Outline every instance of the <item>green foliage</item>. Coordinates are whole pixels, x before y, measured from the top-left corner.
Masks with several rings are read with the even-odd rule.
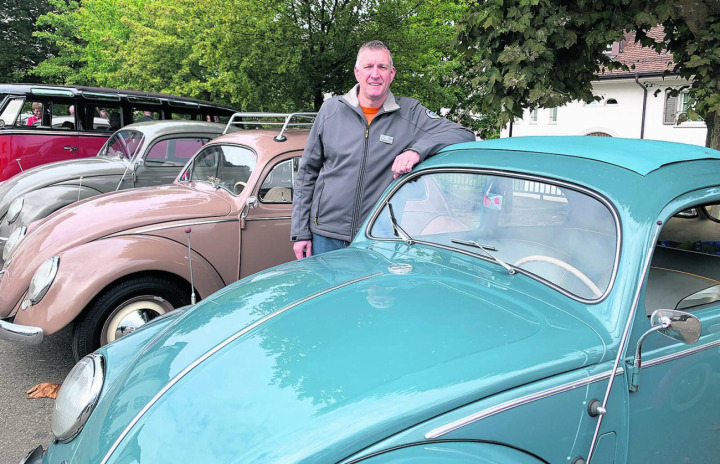
[[[46,46],[33,36],[37,19],[42,15],[52,11],[52,4],[42,0],[0,0],[0,82],[18,82],[27,81],[33,78],[26,73],[31,69],[56,51],[53,47]]]
[[[60,13],[43,16],[40,23],[54,28],[41,36],[61,48],[61,53],[38,66],[35,71],[38,75],[64,82],[165,92],[202,98],[230,104],[250,111],[293,111],[318,109],[327,93],[342,94],[355,84],[353,68],[359,46],[368,40],[381,39],[392,49],[398,73],[392,88],[396,94],[414,96],[436,112],[448,107],[455,119],[477,122],[467,116],[468,91],[451,77],[461,64],[453,47],[454,24],[467,10],[465,3],[440,0],[223,0],[86,0],[79,4],[70,0],[50,0],[62,8]]]
[[[692,81],[690,92],[695,104],[695,110],[709,126],[707,146],[718,148],[720,132],[720,10],[720,2],[713,0],[474,0],[458,25],[458,46],[470,71],[462,76],[467,85],[483,89],[487,96],[473,107],[477,113],[500,111],[499,124],[505,125],[515,116],[521,117],[524,109],[538,107],[551,108],[576,100],[592,101],[592,82],[600,65],[615,70],[621,64],[612,62],[604,52],[608,44],[623,39],[623,30],[637,30],[637,40],[646,45],[671,51],[676,65],[674,72]],[[666,34],[664,42],[656,43],[646,35],[650,28],[662,23]]]

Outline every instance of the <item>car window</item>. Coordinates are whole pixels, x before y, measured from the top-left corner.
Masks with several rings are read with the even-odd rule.
[[[39,127],[50,122],[49,121],[48,117],[50,113],[49,103],[35,100],[24,100],[19,117],[15,121],[15,126],[27,128],[35,127]]]
[[[711,219],[716,221],[720,221],[720,204],[714,204],[710,205],[706,205],[704,208],[706,213]]]
[[[76,123],[74,113],[75,105],[63,103],[53,103],[51,108],[52,114],[52,128],[62,130],[72,130],[76,129]]]
[[[171,115],[170,119],[177,120],[199,120],[201,119],[199,114],[195,113],[188,113],[173,112]]]
[[[165,166],[182,166],[201,148],[211,140],[207,138],[193,137],[195,138],[178,138],[161,140],[153,145],[146,156],[145,160],[145,164],[150,167]]]
[[[214,145],[200,152],[194,159],[185,173],[181,176],[181,180],[187,180],[209,182],[234,194],[239,194],[244,188],[256,164],[257,156],[252,150],[243,147],[228,145]]]
[[[122,115],[122,108],[118,105],[102,104],[100,105],[90,105],[86,106],[86,117],[89,124],[87,125],[93,129],[91,130],[105,132],[114,131],[122,127],[123,116]]]
[[[133,122],[141,122],[162,119],[160,111],[156,111],[145,109],[141,109],[133,107],[131,109],[131,113],[133,117]]]
[[[293,196],[293,188],[295,176],[299,165],[299,158],[295,158],[283,161],[274,166],[262,183],[259,192],[260,201],[266,203],[291,203]]]
[[[144,135],[140,131],[126,130],[122,130],[115,133],[105,144],[98,154],[99,156],[122,157],[130,159],[136,154],[144,139]]]
[[[402,231],[394,230],[390,217],[390,209],[386,204],[371,224],[370,234],[373,238],[400,240],[404,232],[416,241],[448,247],[487,258],[488,252],[505,263],[575,296],[590,300],[600,298],[609,287],[616,264],[618,226],[615,217],[606,204],[591,195],[560,185],[505,176],[470,173],[434,173],[421,176],[403,184],[389,200],[396,220]],[[474,245],[481,244],[486,251]]]
[[[719,208],[717,204],[709,204],[693,209],[706,211],[710,219],[698,214],[692,217],[676,215],[666,222],[661,231],[659,240],[654,252],[646,284],[646,311],[649,316],[655,309],[675,309],[689,311],[699,310],[709,305],[717,305],[720,301],[720,223],[716,220]]]
[[[17,120],[24,103],[24,99],[20,97],[9,99],[5,106],[0,114],[0,119],[4,125],[10,126],[15,124]]]

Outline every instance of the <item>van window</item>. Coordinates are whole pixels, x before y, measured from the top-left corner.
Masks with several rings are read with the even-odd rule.
[[[90,105],[86,106],[86,111],[85,116],[89,124],[85,125],[95,131],[109,132],[117,130],[123,125],[122,108],[118,105],[109,105],[103,104],[101,105]]]
[[[0,114],[0,119],[5,125],[9,126],[14,125],[17,119],[24,102],[24,99],[19,97],[10,99],[3,110]]]

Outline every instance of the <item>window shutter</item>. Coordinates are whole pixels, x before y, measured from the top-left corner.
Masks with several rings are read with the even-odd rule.
[[[673,125],[676,123],[677,113],[677,96],[672,96],[666,93],[663,124],[669,125]]]

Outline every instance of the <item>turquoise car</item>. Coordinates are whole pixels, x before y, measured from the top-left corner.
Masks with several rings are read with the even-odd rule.
[[[54,442],[29,454],[23,462],[103,464],[148,463],[449,463],[522,464],[555,463],[710,463],[720,454],[720,152],[701,147],[660,142],[588,137],[525,137],[450,146],[391,184],[349,248],[278,266],[239,281],[190,307],[171,312],[81,360],[68,376],[57,398],[52,423]]]

